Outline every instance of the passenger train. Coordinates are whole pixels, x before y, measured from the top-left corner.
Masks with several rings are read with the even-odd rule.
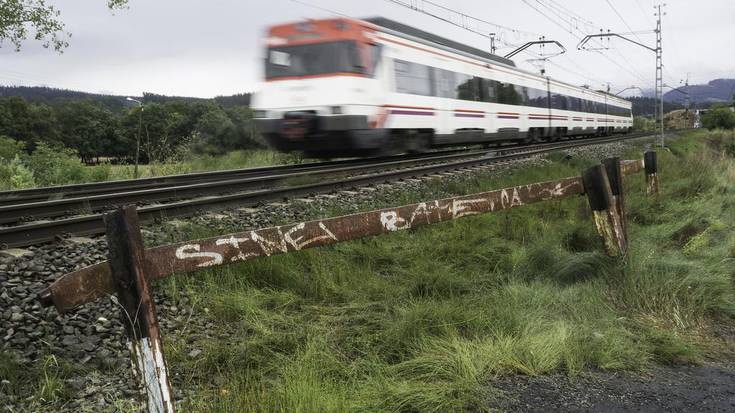
[[[516,68],[513,61],[489,53],[385,18],[355,19],[338,18],[306,21],[272,27],[268,30],[264,83],[253,99],[257,128],[270,144],[280,151],[303,151],[310,155],[329,156],[356,154],[378,154],[396,150],[419,152],[435,146],[463,144],[487,144],[514,141],[533,142],[631,132],[633,124],[630,102],[604,92],[575,86]]]

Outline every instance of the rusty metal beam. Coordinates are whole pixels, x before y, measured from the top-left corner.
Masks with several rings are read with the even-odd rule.
[[[493,212],[542,201],[563,198],[584,193],[581,177],[572,177],[559,180],[518,186],[465,196],[444,199],[319,220],[262,229],[195,241],[190,241],[147,249],[145,253],[149,278],[162,278],[177,273],[186,273],[256,258],[316,247],[433,224],[467,216]],[[104,262],[64,275],[41,294],[44,304],[53,305],[61,312],[75,308],[83,304],[114,293],[109,264]]]

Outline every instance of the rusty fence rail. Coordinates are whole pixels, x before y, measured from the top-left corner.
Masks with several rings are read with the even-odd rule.
[[[53,305],[62,313],[100,298],[116,294],[126,328],[134,372],[140,388],[142,402],[148,412],[171,412],[175,410],[173,395],[162,349],[162,342],[149,282],[156,279],[254,259],[414,228],[479,214],[490,213],[534,203],[582,195],[587,195],[596,228],[604,243],[606,253],[614,257],[626,255],[628,243],[623,177],[645,170],[647,194],[654,195],[659,189],[655,152],[647,152],[642,160],[621,161],[617,158],[610,158],[588,169],[580,176],[516,186],[481,193],[280,226],[144,249],[137,212],[134,206],[121,208],[105,216],[109,260],[65,275],[57,280],[39,295],[45,306]]]

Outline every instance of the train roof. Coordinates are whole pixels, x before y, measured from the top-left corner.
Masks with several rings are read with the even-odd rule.
[[[382,17],[371,17],[363,20],[377,26],[418,38],[450,48],[481,57],[485,59],[513,67],[515,67],[515,63],[511,60],[452,40],[409,26],[399,22]]]
[[[475,56],[485,60],[490,61],[513,68],[521,72],[543,79],[546,77],[518,68],[514,61],[465,44],[460,43],[416,28],[384,17],[370,17],[361,20],[382,28],[408,36],[439,45],[445,48],[451,49]],[[604,91],[579,86],[551,78],[547,78],[552,82],[599,95],[606,95],[614,100],[629,103],[627,100]]]

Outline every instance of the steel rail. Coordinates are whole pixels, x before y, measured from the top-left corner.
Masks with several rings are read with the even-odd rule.
[[[471,167],[519,159],[564,149],[656,136],[647,134],[608,137],[595,139],[568,141],[537,146],[525,151],[498,156],[488,156],[462,160],[447,163],[433,164],[368,175],[354,176],[334,181],[326,181],[310,184],[272,189],[265,189],[219,196],[212,196],[157,205],[145,206],[137,209],[142,222],[150,222],[160,218],[188,216],[204,211],[213,211],[237,207],[253,206],[264,202],[351,188],[362,185],[373,184]],[[51,241],[60,236],[70,234],[81,236],[98,235],[104,233],[103,215],[98,213],[89,215],[8,227],[0,229],[0,246],[9,247],[21,247]]]
[[[486,150],[470,151],[413,158],[393,160],[389,159],[357,164],[316,167],[309,169],[264,175],[250,176],[234,179],[227,179],[158,188],[137,190],[29,203],[0,206],[0,224],[7,224],[19,222],[25,217],[42,218],[52,218],[76,212],[95,212],[119,205],[142,202],[146,203],[179,200],[203,196],[211,196],[273,186],[290,179],[323,176],[321,175],[373,171],[378,169],[404,167],[420,163],[433,162],[482,156],[486,154]]]
[[[133,203],[169,202],[203,196],[211,196],[273,186],[290,179],[329,174],[349,173],[354,171],[367,172],[392,167],[403,167],[424,162],[440,161],[444,162],[454,159],[486,155],[487,151],[458,151],[454,150],[418,156],[395,157],[334,163],[312,164],[307,167],[280,167],[237,170],[222,174],[208,174],[213,179],[191,179],[194,183],[171,184],[161,183],[145,183],[142,188],[137,187],[102,193],[96,195],[74,196],[66,198],[33,202],[22,202],[6,205],[0,205],[0,224],[15,224],[30,218],[36,220],[46,218],[53,218],[77,214],[98,212],[115,206]],[[508,146],[496,148],[498,152],[507,153],[519,151],[527,151],[529,147]],[[535,145],[534,148],[554,147],[555,143]],[[185,174],[174,178],[188,178]]]
[[[461,149],[448,150],[418,154],[400,155],[385,157],[340,160],[299,164],[289,164],[263,167],[201,172],[145,178],[76,184],[63,185],[8,191],[0,191],[0,206],[32,202],[40,200],[51,200],[65,198],[69,196],[76,197],[118,192],[126,192],[136,190],[149,189],[203,182],[208,182],[238,177],[247,177],[266,176],[279,172],[317,169],[329,166],[340,166],[370,164],[381,160],[416,159],[435,156],[443,154],[449,155],[468,151]]]

